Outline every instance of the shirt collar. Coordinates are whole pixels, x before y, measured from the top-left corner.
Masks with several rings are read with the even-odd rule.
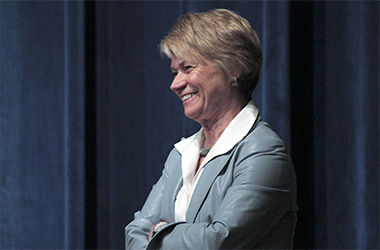
[[[253,100],[251,100],[235,117],[229,124],[223,132],[220,137],[211,149],[203,161],[201,166],[205,165],[208,161],[217,156],[225,153],[232,149],[234,146],[246,136],[254,124],[257,118],[259,112]],[[199,150],[203,140],[202,127],[198,132],[191,136],[187,138],[182,140],[174,145],[181,155],[190,145],[196,146]]]

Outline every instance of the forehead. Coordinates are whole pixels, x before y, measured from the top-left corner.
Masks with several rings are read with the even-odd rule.
[[[208,65],[210,62],[208,60],[200,58],[192,57],[185,57],[177,56],[173,54],[170,59],[171,61],[171,65],[170,63],[171,68],[177,68],[187,63],[199,65]]]
[[[171,65],[170,63],[171,68],[175,68],[179,66],[185,62],[185,60],[180,57],[178,57],[174,55],[171,58]]]

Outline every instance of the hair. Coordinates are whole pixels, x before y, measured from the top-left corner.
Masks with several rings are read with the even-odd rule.
[[[259,79],[259,75],[262,62],[262,52],[260,42],[256,33],[247,20],[232,11],[225,9],[215,9],[204,12],[185,14],[178,19],[167,36],[162,40],[159,47],[161,52],[171,59],[173,55],[180,57],[185,60],[203,62],[206,60],[214,63],[221,68],[222,71],[226,73],[229,78],[237,77],[237,82],[239,87],[244,94],[250,97],[253,90],[256,86]]]

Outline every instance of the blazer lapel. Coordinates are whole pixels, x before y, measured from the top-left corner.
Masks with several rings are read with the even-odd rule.
[[[221,171],[226,165],[232,154],[230,153],[224,155],[220,155],[215,158],[207,163],[204,167],[203,172],[197,184],[191,199],[186,216],[186,221],[190,222],[194,222],[203,202],[205,199],[215,179]]]
[[[170,164],[174,164],[175,166],[174,171],[169,174],[172,175],[168,178],[168,182],[166,187],[164,191],[164,193],[162,205],[162,219],[166,221],[175,221],[175,214],[174,210],[175,206],[175,200],[178,192],[182,185],[182,177],[181,162],[181,158],[179,154],[174,158]]]
[[[173,189],[174,193],[173,191],[171,195],[170,205],[171,205],[170,209],[170,213],[171,219],[170,221],[175,221],[175,205],[176,197],[180,189],[181,188],[183,183],[182,174],[179,176],[178,177],[176,182],[176,186]]]

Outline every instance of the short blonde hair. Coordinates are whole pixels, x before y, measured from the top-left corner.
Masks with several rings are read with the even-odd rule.
[[[224,9],[214,9],[206,12],[194,13],[189,13],[182,16],[177,20],[169,34],[160,42],[160,51],[171,59],[173,55],[180,57],[185,60],[204,62],[205,59],[214,63],[220,67],[230,78],[234,77],[238,77],[238,84],[240,88],[246,95],[250,96],[259,79],[259,75],[262,62],[262,52],[260,42],[256,33],[247,20],[232,11]]]

